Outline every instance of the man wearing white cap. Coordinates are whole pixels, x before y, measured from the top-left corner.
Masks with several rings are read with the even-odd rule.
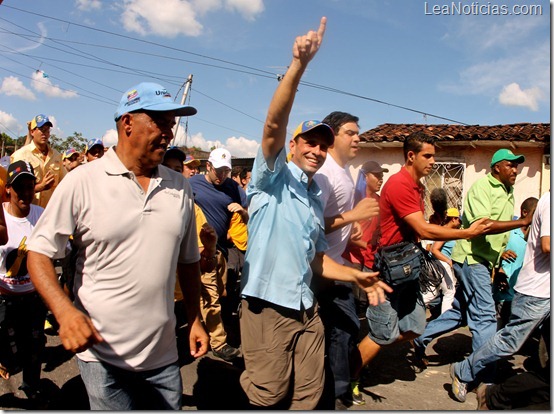
[[[76,169],[61,184],[28,242],[28,266],[32,281],[60,324],[59,336],[65,348],[76,353],[81,375],[87,390],[91,410],[181,409],[182,386],[175,334],[175,320],[173,299],[176,273],[179,278],[187,308],[190,352],[193,357],[199,357],[207,351],[207,336],[199,319],[200,259],[197,238],[192,190],[183,175],[160,165],[172,137],[176,116],[190,116],[196,114],[196,109],[175,103],[165,88],[155,83],[141,83],[124,93],[115,115],[118,143],[100,159]],[[73,304],[59,286],[51,259],[63,257],[70,234],[78,250]]]
[[[50,130],[53,125],[46,115],[39,114],[30,122],[29,129],[32,140],[29,144],[24,146],[12,154],[10,158],[11,163],[20,160],[29,162],[33,167],[37,180],[35,187],[35,195],[34,204],[38,205],[44,208],[48,203],[57,185],[64,177],[68,172],[63,166],[62,155],[55,149],[49,146]]]
[[[214,355],[229,362],[238,356],[240,351],[227,343],[227,334],[221,318],[221,305],[220,298],[225,294],[227,278],[227,268],[228,250],[232,245],[227,238],[233,213],[239,213],[244,223],[248,223],[248,212],[242,207],[238,184],[228,176],[232,168],[230,152],[223,148],[217,148],[210,153],[206,167],[208,173],[204,175],[194,175],[189,180],[193,190],[196,204],[201,208],[209,224],[215,228],[218,237],[216,257],[218,264],[216,273],[202,274],[202,281],[205,291],[209,293],[209,297],[204,297],[201,310],[205,325],[210,337],[210,345]]]

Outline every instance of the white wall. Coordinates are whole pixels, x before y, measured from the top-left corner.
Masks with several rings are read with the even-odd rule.
[[[515,210],[514,214],[519,216],[519,207],[524,200],[529,197],[538,197],[550,189],[550,179],[542,180],[544,148],[530,148],[511,149],[517,155],[523,154],[526,158],[525,163],[520,166],[514,187],[515,205]],[[436,161],[441,162],[455,161],[465,163],[464,188],[463,195],[464,199],[468,190],[473,183],[490,172],[490,161],[493,154],[500,148],[496,147],[449,147],[436,148]],[[404,162],[402,147],[393,148],[363,148],[358,152],[358,156],[350,163],[349,170],[355,182],[360,168],[365,161],[373,160],[379,163],[384,167],[389,169],[389,173],[384,173],[384,183],[393,174],[399,171]],[[545,189],[545,182],[549,184]],[[550,169],[544,170],[549,173]]]

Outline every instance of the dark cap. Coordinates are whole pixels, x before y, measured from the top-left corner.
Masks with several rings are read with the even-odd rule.
[[[22,175],[28,175],[32,177],[36,180],[36,176],[35,176],[33,168],[29,162],[20,160],[9,165],[7,173],[8,176],[6,184],[11,186],[16,179]]]
[[[375,173],[388,172],[390,171],[386,168],[381,167],[381,165],[374,161],[367,161],[362,165],[361,170],[365,173]]]
[[[179,160],[180,162],[184,162],[186,158],[185,154],[181,149],[176,146],[172,146],[167,149],[165,154],[164,155],[164,161],[167,159],[171,158],[175,158]]]

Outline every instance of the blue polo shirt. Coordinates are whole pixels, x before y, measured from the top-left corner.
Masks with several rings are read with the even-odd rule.
[[[286,163],[286,156],[284,148],[277,156],[273,170],[269,169],[260,147],[253,166],[252,177],[247,189],[250,216],[248,224],[249,240],[241,280],[242,296],[255,297],[277,305],[300,311],[302,304],[306,310],[314,305],[314,294],[310,287],[313,274],[310,266],[317,252],[324,252],[328,246],[325,238],[323,208],[320,198],[321,191],[314,180],[308,187],[308,177],[292,162]]]
[[[495,285],[493,285],[493,296],[496,302],[511,301],[513,300],[514,292],[513,286],[514,287],[523,264],[524,257],[527,244],[524,234],[520,227],[510,231],[508,242],[505,250],[511,250],[516,253],[517,257],[511,261],[501,260],[501,266],[508,279],[509,289],[504,292],[499,291]]]

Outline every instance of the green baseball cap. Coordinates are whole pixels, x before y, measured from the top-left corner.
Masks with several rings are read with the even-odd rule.
[[[494,165],[499,162],[504,160],[509,161],[513,161],[519,164],[523,163],[525,161],[525,157],[522,155],[515,155],[511,150],[507,149],[499,149],[499,150],[495,152],[492,158],[490,166],[492,167]]]

